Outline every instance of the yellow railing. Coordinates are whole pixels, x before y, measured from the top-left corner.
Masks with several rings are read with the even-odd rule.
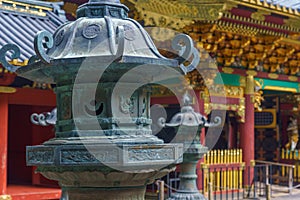
[[[242,149],[232,149],[230,150],[213,150],[204,155],[204,158],[202,166],[203,172],[204,172],[203,177],[204,177],[203,184],[204,182],[203,188],[205,194],[210,190],[216,192],[220,192],[228,190],[237,190],[242,189],[243,185],[243,176],[244,164],[242,161]]]
[[[292,164],[296,166],[295,167],[293,170],[293,177],[294,181],[300,182],[300,150],[295,150],[293,151],[285,149],[282,149],[281,152],[281,158],[282,162],[284,162],[288,164]],[[288,176],[289,170],[290,169],[286,167],[282,167],[282,172],[281,170],[282,176]]]

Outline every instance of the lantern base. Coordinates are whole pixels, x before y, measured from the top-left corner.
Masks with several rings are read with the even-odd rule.
[[[145,187],[138,187],[134,188],[83,188],[63,188],[63,192],[62,195],[61,200],[114,200],[144,200],[145,194]]]
[[[188,193],[182,192],[177,192],[173,194],[172,195],[168,200],[181,200],[185,199],[192,200],[207,200],[204,196],[197,191],[195,193],[189,192]]]
[[[63,190],[63,195],[61,200],[87,200],[91,199],[98,200],[108,200],[112,199],[129,200],[143,200],[145,193],[145,186],[152,183],[157,179],[162,177],[175,170],[175,165],[182,161],[183,144],[85,144],[74,144],[48,145],[27,146],[27,165],[32,166],[38,166],[37,171],[49,179],[58,181]]]

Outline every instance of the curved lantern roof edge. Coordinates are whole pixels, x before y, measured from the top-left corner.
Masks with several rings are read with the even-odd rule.
[[[143,57],[123,56],[117,58],[114,56],[93,56],[89,57],[84,57],[68,58],[56,59],[50,60],[50,63],[46,64],[40,60],[36,61],[32,61],[32,63],[30,63],[25,67],[18,68],[17,73],[18,75],[29,79],[38,78],[44,81],[47,80],[48,83],[54,83],[53,75],[60,72],[55,72],[55,70],[50,69],[54,67],[65,66],[67,63],[70,67],[75,66],[80,66],[84,61],[86,65],[87,64],[93,64],[99,67],[99,60],[102,60],[103,63],[128,64],[128,63],[133,64],[146,64],[155,66],[159,66],[178,67],[178,61],[174,59],[162,58],[147,58]],[[79,68],[74,68],[75,71]],[[47,71],[47,73],[44,72]]]

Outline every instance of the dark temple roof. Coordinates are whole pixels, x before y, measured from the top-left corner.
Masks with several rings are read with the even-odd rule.
[[[12,1],[6,0],[0,0],[0,48],[4,45],[9,43],[11,44],[15,44],[20,47],[21,52],[20,61],[22,62],[29,59],[33,55],[35,55],[33,44],[34,38],[37,32],[42,30],[46,30],[52,33],[62,24],[66,21],[65,13],[60,9],[61,3],[49,3],[37,1],[29,0],[16,0]],[[10,56],[8,53],[8,60]]]
[[[295,10],[300,10],[300,1],[298,0],[268,0],[266,1],[275,5],[277,4],[283,6],[287,7],[288,8],[297,9]]]

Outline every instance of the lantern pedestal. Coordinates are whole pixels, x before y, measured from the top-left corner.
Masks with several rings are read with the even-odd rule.
[[[169,200],[180,200],[184,199],[195,200],[206,200],[206,199],[199,191],[197,187],[196,181],[197,179],[196,169],[198,161],[202,158],[204,154],[208,152],[208,148],[199,144],[193,144],[184,152],[183,157],[183,161],[180,165],[180,183],[179,188],[177,192],[172,194]]]

